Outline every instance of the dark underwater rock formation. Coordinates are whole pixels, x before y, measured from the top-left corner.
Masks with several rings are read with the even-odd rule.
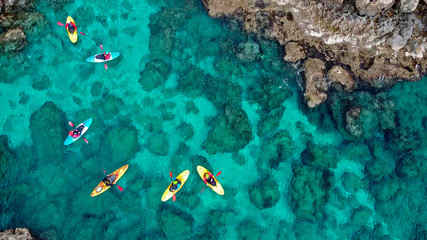
[[[299,166],[293,169],[294,175],[292,182],[293,191],[291,193],[292,201],[295,205],[294,212],[298,218],[308,220],[321,219],[324,213],[324,210],[327,197],[328,187],[328,181],[327,176],[324,172],[315,170],[315,168],[307,166]]]
[[[0,232],[0,239],[5,240],[34,240],[34,239],[31,234],[29,229],[27,228],[17,228],[15,229],[9,229],[3,232]]]
[[[193,225],[194,219],[189,215],[181,211],[177,210],[173,211],[169,210],[166,210],[161,213],[160,220],[160,229],[169,237],[178,237],[178,238],[186,236],[194,231],[193,230]]]
[[[52,102],[49,101],[42,105],[39,110],[35,111],[30,118],[30,123],[31,135],[35,148],[37,155],[40,159],[42,158],[46,161],[50,161],[61,162],[64,157],[64,150],[63,143],[67,135],[66,122],[67,124],[65,113]]]
[[[207,152],[211,154],[219,152],[233,152],[239,150],[248,144],[253,137],[251,126],[249,119],[245,111],[239,107],[226,106],[224,113],[217,117],[214,126],[209,133],[204,147]]]
[[[120,163],[124,163],[128,161],[133,158],[138,151],[138,144],[137,129],[132,126],[120,126],[118,127],[114,127],[108,130],[106,134],[106,139],[107,145],[110,150],[110,154],[112,162]]]
[[[273,207],[278,201],[280,197],[280,193],[278,188],[278,184],[271,178],[267,178],[257,182],[259,183],[250,190],[250,201],[259,209],[264,209]]]
[[[231,2],[227,0],[203,0],[204,5],[210,16],[215,17],[227,17],[239,20],[245,30],[256,33],[261,37],[266,37],[278,41],[285,49],[285,60],[293,62],[309,58],[307,61],[313,58],[321,59],[326,65],[318,68],[318,72],[329,71],[336,64],[346,67],[340,69],[341,75],[348,80],[339,81],[335,78],[331,77],[332,82],[339,82],[349,90],[355,86],[348,77],[351,73],[363,85],[375,88],[392,85],[398,80],[419,80],[427,70],[427,41],[425,28],[427,20],[427,3],[416,0],[373,0],[330,1],[318,0],[285,0],[257,1],[247,0]],[[323,102],[327,95],[326,91],[312,91],[310,78],[306,77],[306,91],[311,92],[306,100],[311,108]],[[310,68],[312,64],[304,64],[306,71],[311,72]]]

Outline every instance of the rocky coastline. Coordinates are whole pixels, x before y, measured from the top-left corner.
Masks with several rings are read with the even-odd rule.
[[[14,229],[9,229],[3,232],[0,232],[0,240],[34,240],[33,236],[31,234],[29,229],[27,228],[18,228]]]
[[[42,30],[46,23],[44,15],[35,11],[34,1],[30,0],[0,0],[0,53],[4,53],[9,54],[21,50],[28,44],[27,39],[28,34],[36,33]]]
[[[312,108],[326,101],[329,87],[339,85],[347,92],[367,87],[377,89],[388,87],[401,80],[414,81],[419,80],[427,70],[427,2],[416,0],[351,0],[347,1],[339,0],[244,0],[240,1],[216,0],[203,0],[203,4],[210,16],[217,18],[229,18],[239,20],[245,30],[255,33],[260,37],[267,38],[277,41],[284,47],[285,54],[284,61],[301,63],[305,71],[305,92],[304,96],[308,106]]]

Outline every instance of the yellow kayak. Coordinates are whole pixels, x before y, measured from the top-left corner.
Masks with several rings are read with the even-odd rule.
[[[78,38],[77,32],[77,28],[76,27],[73,33],[70,33],[69,29],[68,31],[68,23],[72,23],[76,26],[74,21],[72,17],[68,16],[66,22],[66,26],[67,32],[72,43],[76,43]]]
[[[91,196],[94,197],[99,195],[103,193],[111,187],[112,186],[107,186],[102,180],[93,191],[92,190]],[[116,175],[116,179],[114,180],[113,184],[116,184],[117,182],[123,175],[127,170],[128,169],[128,165],[126,165],[118,169],[109,175],[109,176],[114,174]]]
[[[170,188],[172,184],[172,181],[171,183],[166,190],[162,196],[161,200],[164,202],[168,200],[172,197],[173,197],[174,193],[176,194],[183,186],[187,180],[189,176],[190,172],[189,170],[186,170],[182,172],[176,177],[176,180],[180,180],[181,182],[181,184],[179,188],[174,191],[175,192],[170,191]]]
[[[212,173],[212,175],[216,183],[216,186],[212,186],[212,185],[208,183],[207,185],[214,191],[218,194],[220,195],[224,195],[224,190],[220,183],[218,181]],[[204,179],[203,177],[205,173],[211,173],[208,170],[201,166],[197,166],[197,170],[199,175],[202,179],[202,180]]]

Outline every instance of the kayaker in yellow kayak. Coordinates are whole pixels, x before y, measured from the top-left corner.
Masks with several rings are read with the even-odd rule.
[[[179,188],[181,185],[181,181],[177,179],[175,179],[172,183],[172,184],[169,189],[172,193],[173,192],[178,189],[179,189]]]
[[[66,27],[71,34],[75,34],[74,33],[76,29],[76,27],[75,24],[73,22],[71,22],[67,24]]]
[[[116,175],[114,174],[112,174],[106,177],[102,180],[107,186],[112,186],[114,183],[115,178],[116,180]]]
[[[209,184],[213,186],[216,186],[216,183],[214,179],[212,174],[210,173],[205,173],[204,176],[203,180],[205,184]]]

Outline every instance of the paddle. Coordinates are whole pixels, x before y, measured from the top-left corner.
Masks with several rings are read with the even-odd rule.
[[[65,26],[63,27],[67,28],[63,23],[59,22],[56,23],[60,26]],[[86,35],[84,33],[80,32],[78,32],[82,35]],[[76,28],[76,27],[74,24],[75,28]]]
[[[176,201],[176,196],[174,192],[173,193],[173,201]],[[170,170],[171,183],[173,181],[172,178],[172,174]]]
[[[123,188],[121,187],[116,183],[115,185],[117,186],[120,191],[123,191]],[[103,169],[101,170],[103,170],[106,175],[108,173]]]
[[[107,71],[108,67],[106,63],[104,63],[104,66]],[[101,43],[100,47],[102,51],[104,51],[103,48],[102,44]]]
[[[221,171],[217,173],[216,177],[220,175],[221,173]],[[206,188],[203,188],[200,193],[202,193],[205,189]]]

